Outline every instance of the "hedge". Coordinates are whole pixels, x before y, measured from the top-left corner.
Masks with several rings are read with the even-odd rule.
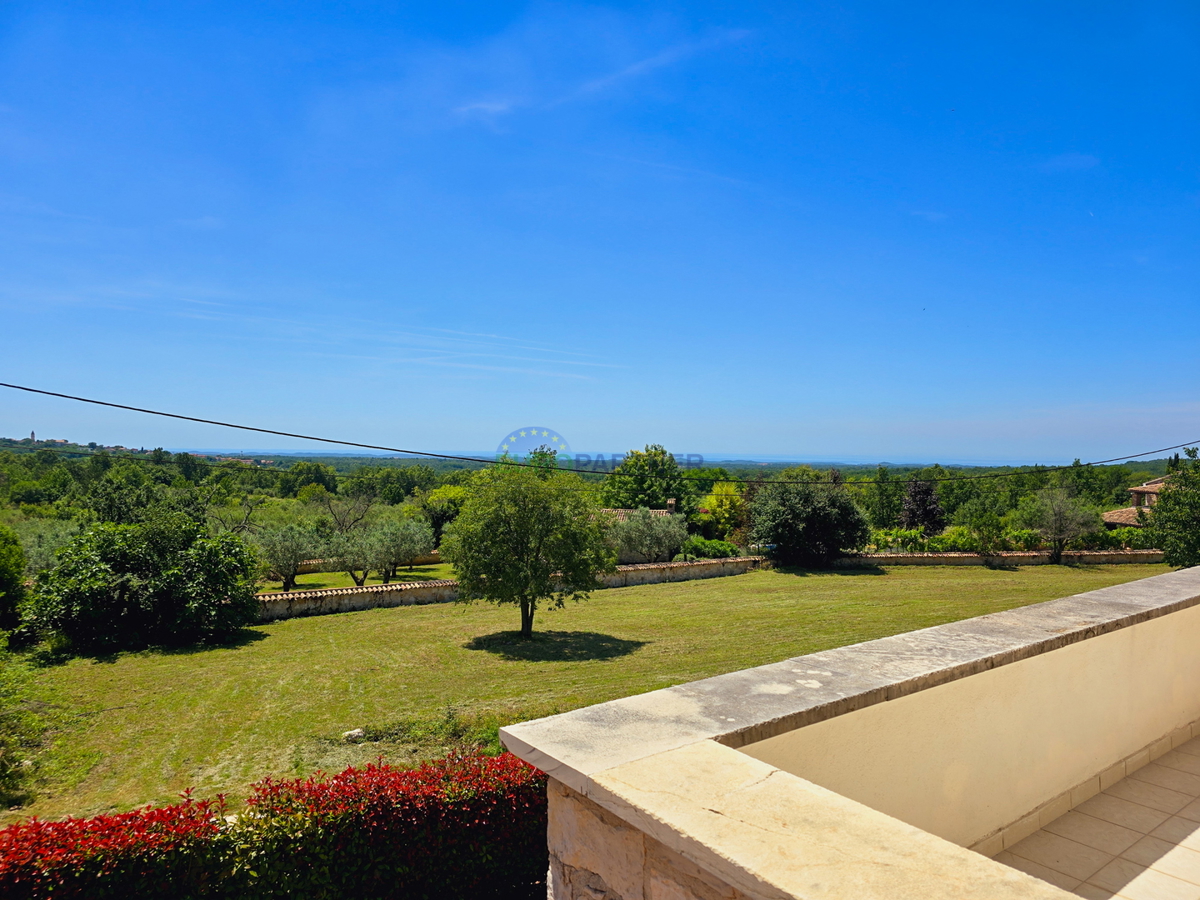
[[[547,869],[545,775],[511,755],[455,754],[411,770],[381,764],[294,780],[267,779],[254,785],[244,814],[229,817],[223,800],[199,801],[186,797],[181,804],[51,823],[35,819],[0,830],[0,896],[7,898],[114,898],[118,897],[293,898],[529,898],[545,893],[541,882]]]

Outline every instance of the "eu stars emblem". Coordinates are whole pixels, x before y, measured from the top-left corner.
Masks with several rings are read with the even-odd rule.
[[[569,445],[563,436],[553,429],[543,426],[526,426],[508,431],[499,444],[496,453],[498,459],[505,456],[512,460],[523,462],[527,461],[531,453],[541,448],[548,448],[557,454],[561,463],[571,460]]]

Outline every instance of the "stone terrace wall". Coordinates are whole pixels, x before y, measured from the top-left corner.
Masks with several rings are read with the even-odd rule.
[[[452,602],[457,599],[458,583],[453,580],[430,581],[304,591],[278,592],[259,594],[261,621],[362,610],[379,607]],[[605,588],[666,582],[684,581],[743,574],[759,566],[766,560],[762,557],[740,557],[724,559],[618,566],[616,571],[600,578]]]
[[[1001,552],[993,554],[963,553],[885,553],[863,554],[843,558],[835,562],[835,567],[856,567],[874,565],[1011,566],[1050,565],[1050,554],[1047,550],[1030,552]],[[1163,552],[1159,550],[1122,550],[1118,551],[1085,551],[1065,552],[1062,557],[1063,564],[1093,565],[1098,564],[1142,564],[1163,562]]]
[[[435,581],[399,583],[319,590],[282,592],[259,594],[260,608],[259,621],[271,621],[296,617],[355,611],[379,607],[452,602],[457,598],[458,582],[453,580],[434,580]]]

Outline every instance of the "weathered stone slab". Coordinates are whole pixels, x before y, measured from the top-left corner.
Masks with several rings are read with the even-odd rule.
[[[577,790],[582,790],[591,774],[708,738],[738,748],[805,725],[1024,659],[1200,603],[1200,567],[1034,605],[813,654],[619,700],[501,729],[502,742],[513,752]]]

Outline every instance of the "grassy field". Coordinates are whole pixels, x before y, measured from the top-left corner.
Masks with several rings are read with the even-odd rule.
[[[354,583],[350,576],[343,572],[301,574],[296,580],[296,590],[314,590],[332,588],[353,587]],[[447,579],[453,579],[453,569],[449,562],[425,566],[416,566],[412,569],[402,568],[392,580],[393,583]],[[266,592],[283,590],[280,581],[261,583],[259,591]],[[365,584],[382,584],[382,578],[377,575],[370,575]]]
[[[599,591],[588,602],[538,614],[536,641],[523,643],[512,637],[518,617],[514,608],[448,605],[405,607],[284,621],[254,628],[238,646],[185,652],[142,652],[104,660],[78,659],[36,670],[40,698],[67,712],[75,724],[60,735],[35,804],[6,814],[6,822],[32,814],[48,817],[88,814],[173,799],[183,788],[194,787],[198,796],[243,795],[248,783],[269,774],[292,775],[368,761],[381,754],[398,763],[438,750],[437,724],[451,707],[471,721],[515,721],[824,649],[1090,590],[1169,571],[1164,566],[1038,567],[1015,569],[916,567],[814,574],[767,570],[736,577]],[[339,740],[343,730],[371,727],[388,739],[355,745]],[[413,723],[431,726],[433,738],[414,736]]]

